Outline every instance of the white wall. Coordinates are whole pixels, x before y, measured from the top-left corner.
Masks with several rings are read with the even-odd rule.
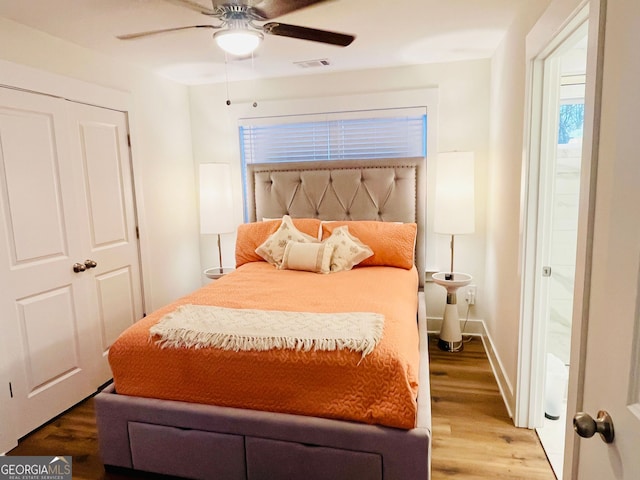
[[[260,102],[317,98],[321,112],[323,98],[330,97],[438,88],[437,151],[474,151],[476,155],[476,177],[477,225],[475,234],[456,237],[456,270],[471,273],[478,287],[477,306],[471,312],[471,317],[482,318],[486,313],[486,301],[484,297],[486,164],[489,144],[489,106],[490,62],[486,60],[472,61],[305,76],[266,80],[259,82],[238,82],[229,84],[229,97],[233,107],[226,106],[227,88],[224,84],[197,86],[190,89],[194,159],[196,163],[220,161],[233,165],[236,194],[236,215],[239,220],[242,216],[240,176],[240,160],[235,131],[237,127],[232,110],[236,104],[258,102],[254,116],[260,116]],[[441,317],[444,308],[445,294],[443,289],[430,283],[426,289],[428,304],[427,314],[431,317]],[[437,245],[427,245],[428,249],[436,249],[436,265],[430,265],[440,270],[448,268],[449,261],[448,236],[437,236]],[[217,251],[214,238],[204,238],[202,245],[202,268],[217,265]],[[225,235],[223,240],[224,265],[233,265],[234,235]],[[428,144],[432,156],[434,146]]]
[[[513,23],[495,54],[491,62],[490,151],[487,167],[487,204],[485,297],[487,304],[486,325],[505,378],[499,378],[505,399],[512,412],[515,411],[515,388],[517,376],[521,286],[520,255],[520,221],[524,124],[525,114],[526,59],[525,37],[545,7],[539,3],[529,2],[526,10]]]
[[[0,18],[0,59],[91,83],[129,92],[131,107],[130,126],[143,258],[143,271],[145,287],[146,311],[151,311],[200,286],[200,268],[195,177],[191,146],[188,88],[126,64],[5,19]]]

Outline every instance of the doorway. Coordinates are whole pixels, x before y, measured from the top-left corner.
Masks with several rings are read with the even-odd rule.
[[[516,424],[536,430],[557,478],[562,478],[567,427],[567,399],[571,352],[572,326],[581,181],[584,165],[582,147],[585,107],[585,86],[587,79],[588,7],[585,7],[569,21],[556,37],[533,61],[533,74],[528,175],[527,224],[525,247],[522,342],[527,342],[531,351],[521,348],[521,379]]]
[[[540,348],[544,351],[543,422],[536,430],[557,478],[562,478],[570,353],[576,257],[584,117],[587,35],[586,30],[579,30],[577,35],[567,40],[557,54],[547,60],[548,72],[545,79],[549,101],[543,112],[542,122],[549,125],[549,135],[542,135],[539,211],[538,241],[541,247],[539,260],[540,286],[535,301],[539,306],[539,314],[535,320],[539,322],[544,333],[544,341]]]

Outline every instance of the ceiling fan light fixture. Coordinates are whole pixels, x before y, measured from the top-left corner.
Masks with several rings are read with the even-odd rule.
[[[254,30],[244,29],[228,29],[226,30],[218,31],[213,36],[218,46],[226,52],[236,56],[243,56],[248,55],[254,51],[259,45],[263,38],[263,33]]]

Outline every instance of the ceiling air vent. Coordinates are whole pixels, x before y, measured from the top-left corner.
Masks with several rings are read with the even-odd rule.
[[[329,66],[330,64],[329,60],[327,59],[316,59],[314,60],[309,60],[305,61],[293,62],[293,63],[301,68],[311,68]]]

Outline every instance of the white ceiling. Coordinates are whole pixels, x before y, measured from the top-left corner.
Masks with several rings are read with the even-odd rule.
[[[218,22],[192,10],[161,0],[0,0],[0,15],[9,19],[74,43],[152,70],[158,74],[183,84],[197,84],[305,74],[485,58],[490,58],[509,25],[526,2],[541,0],[329,0],[277,18],[279,22],[353,34],[357,40],[345,48],[289,38],[267,35],[252,59],[228,59],[225,67],[225,55],[214,43],[210,29],[194,29],[126,41],[115,39],[116,35],[159,29]],[[327,58],[331,66],[302,68],[294,63]]]

